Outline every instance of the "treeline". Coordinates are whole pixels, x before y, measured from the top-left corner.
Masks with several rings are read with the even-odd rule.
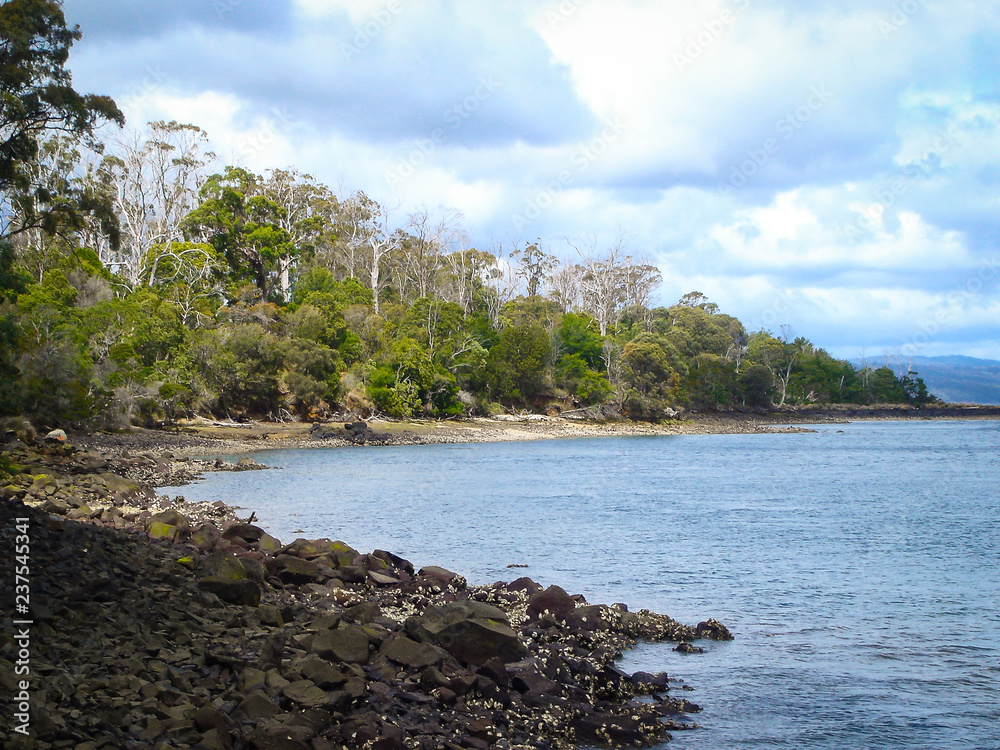
[[[931,397],[915,372],[899,377],[888,367],[856,369],[800,338],[747,329],[695,291],[670,307],[650,306],[661,275],[653,265],[629,254],[624,245],[571,247],[572,262],[558,259],[537,242],[471,247],[456,211],[420,211],[403,217],[362,192],[342,195],[293,168],[258,174],[237,166],[217,167],[205,133],[193,125],[154,122],[142,133],[116,130],[101,137],[100,122],[121,119],[111,100],[73,93],[58,54],[76,37],[36,31],[46,23],[56,31],[62,22],[58,4],[21,0],[0,6],[5,37],[0,155],[0,412],[24,413],[46,425],[156,423],[194,414],[314,419],[343,411],[399,417],[486,414],[507,408],[560,409],[607,404],[633,418],[659,419],[679,408],[756,409],[807,403],[923,403]],[[31,28],[19,28],[10,6],[42,14]]]

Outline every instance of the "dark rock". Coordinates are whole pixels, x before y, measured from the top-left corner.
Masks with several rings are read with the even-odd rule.
[[[687,642],[682,642],[673,649],[675,652],[687,654],[702,654],[706,652],[704,648],[694,646]]]
[[[717,620],[713,618],[703,622],[699,622],[695,629],[700,637],[718,641],[725,641],[734,640],[731,632],[721,623]]]
[[[283,583],[299,585],[321,581],[320,567],[316,562],[296,556],[281,554],[269,559],[266,564],[270,575],[275,576],[280,579]]]
[[[356,625],[348,624],[341,624],[337,629],[323,632],[317,635],[311,643],[309,650],[327,660],[355,664],[362,664],[367,663],[370,653],[370,644],[368,636],[362,628]]]
[[[660,672],[654,674],[642,671],[638,671],[631,676],[632,681],[638,691],[643,693],[662,692],[668,690],[668,675],[664,672]]]
[[[341,686],[348,681],[348,675],[327,661],[314,654],[309,654],[293,663],[293,668],[306,679],[310,680],[321,688],[328,689]]]
[[[317,708],[328,704],[328,697],[326,693],[312,681],[308,679],[304,679],[287,684],[282,690],[282,694],[294,703],[306,707]]]
[[[521,577],[506,585],[506,588],[512,592],[518,592],[522,591],[527,592],[529,596],[541,591],[543,587],[533,580],[527,577]]]
[[[246,523],[236,523],[226,529],[223,534],[223,537],[229,539],[236,538],[240,538],[248,542],[255,542],[261,539],[265,535],[265,531],[261,527]]]
[[[574,610],[576,606],[576,602],[565,590],[553,584],[546,589],[531,596],[527,606],[527,614],[530,619],[537,619],[544,614],[549,614],[558,618]]]
[[[527,650],[511,627],[507,616],[503,611],[489,605],[470,600],[462,600],[437,606],[428,606],[421,615],[409,618],[405,624],[405,629],[414,639],[439,646],[466,664],[481,665],[495,656],[505,662],[517,661],[527,655]]]
[[[280,713],[280,708],[263,692],[258,690],[251,693],[238,704],[237,710],[241,712],[251,720],[266,719]]]
[[[443,663],[449,656],[446,651],[430,643],[418,642],[399,634],[383,641],[380,652],[383,656],[396,662],[415,669],[421,669]]]
[[[381,616],[381,609],[376,602],[363,602],[363,603],[347,608],[343,611],[343,619],[347,621],[362,624],[370,623]]]
[[[405,559],[387,551],[377,549],[372,554],[372,556],[383,560],[391,567],[405,572],[411,575],[414,573],[414,567],[412,563]]]

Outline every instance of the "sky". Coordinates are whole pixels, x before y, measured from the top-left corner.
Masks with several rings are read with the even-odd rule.
[[[65,0],[66,19],[84,32],[68,62],[78,91],[113,95],[134,129],[157,119],[195,124],[207,131],[222,162],[257,170],[297,167],[344,195],[359,189],[389,206],[398,225],[413,211],[458,209],[473,246],[540,240],[544,249],[570,262],[581,244],[603,249],[623,240],[632,257],[649,259],[664,275],[654,302],[667,305],[696,289],[751,328],[805,337],[839,357],[873,359],[959,354],[1000,360],[1000,0],[170,0]]]

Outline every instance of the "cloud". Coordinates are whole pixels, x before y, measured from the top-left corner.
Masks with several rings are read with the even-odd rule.
[[[176,3],[66,0],[66,15],[85,32],[70,62],[79,89],[115,95],[136,123],[154,118],[187,120],[208,129],[221,156],[255,168],[295,166],[340,189],[361,189],[393,206],[400,217],[420,206],[450,205],[464,211],[473,244],[539,237],[552,252],[571,253],[563,238],[593,237],[602,245],[626,233],[633,254],[653,257],[665,276],[659,301],[668,304],[698,288],[731,313],[774,327],[784,323],[828,347],[901,346],[919,322],[946,303],[954,314],[926,346],[1000,355],[995,336],[985,330],[997,296],[997,279],[976,276],[1000,249],[996,218],[1000,209],[1000,0],[919,1],[873,4],[864,0],[707,0],[510,0],[426,0],[418,4],[396,0],[180,0]],[[957,308],[945,298],[977,277],[979,284]]]

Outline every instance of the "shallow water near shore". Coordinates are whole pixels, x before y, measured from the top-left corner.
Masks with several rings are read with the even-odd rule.
[[[624,656],[623,669],[662,670],[696,688],[683,696],[703,706],[705,712],[692,716],[703,729],[675,733],[671,748],[952,748],[994,750],[1000,740],[1000,422],[933,422],[821,426],[812,434],[712,435],[556,440],[535,442],[273,451],[251,455],[281,471],[219,473],[179,490],[190,500],[224,500],[256,512],[259,523],[284,542],[299,536],[341,539],[361,550],[388,549],[420,565],[442,564],[481,584],[528,575],[544,584],[556,583],[595,602],[621,602],[666,613],[688,624],[716,616],[735,633],[732,643],[704,643],[706,655],[676,655],[667,644],[645,644]]]

